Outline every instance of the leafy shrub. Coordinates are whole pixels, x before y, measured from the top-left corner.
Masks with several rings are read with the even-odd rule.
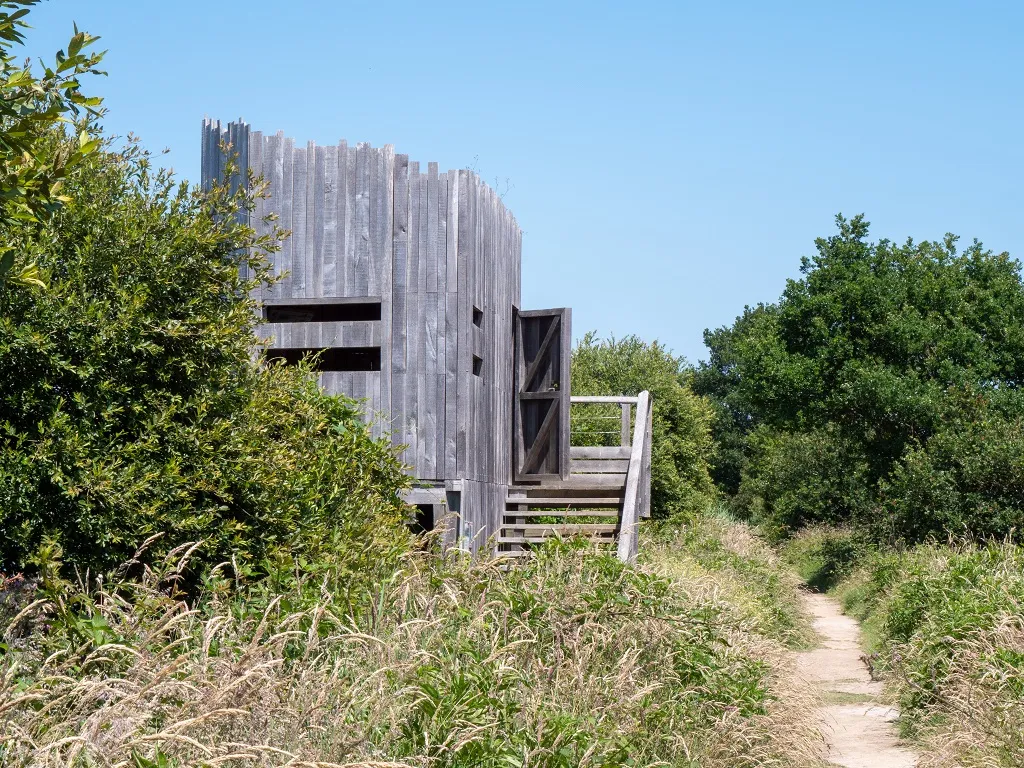
[[[183,542],[202,540],[211,563],[234,557],[239,569],[257,567],[277,549],[352,557],[353,572],[401,544],[399,491],[405,480],[387,442],[372,440],[353,401],[321,395],[309,371],[262,366],[253,358],[255,313],[248,291],[267,275],[260,254],[275,242],[255,239],[252,230],[235,222],[238,206],[251,206],[252,197],[229,198],[223,189],[211,197],[177,183],[168,172],[152,168],[149,156],[133,145],[121,152],[96,152],[66,180],[65,193],[71,202],[38,234],[39,264],[50,283],[46,291],[30,292],[11,284],[0,285],[0,538],[0,570],[22,571],[45,540],[58,544],[69,566],[100,570],[129,559],[139,541],[157,533],[156,552],[165,552]]]
[[[733,509],[757,525],[770,540],[779,541],[804,525],[817,521],[842,521],[860,518],[868,493],[865,463],[833,428],[797,432],[790,432],[762,426],[748,436],[749,459],[742,472],[739,490],[732,502]]]
[[[705,333],[711,356],[694,377],[697,391],[712,398],[728,417],[717,428],[730,447],[729,466],[716,471],[728,490],[737,492],[737,508],[779,533],[808,521],[846,521],[869,527],[881,541],[916,543],[949,530],[1001,536],[1024,523],[1020,426],[1024,405],[1018,389],[1024,377],[1024,288],[1019,261],[984,249],[977,241],[961,249],[951,234],[939,242],[869,242],[867,222],[860,216],[848,220],[837,216],[838,233],[816,241],[817,254],[802,260],[800,279],[789,281],[778,303],[747,309],[733,326]],[[745,447],[741,460],[734,451],[741,434]]]
[[[801,529],[784,543],[782,550],[783,558],[792,565],[803,580],[814,589],[824,591],[832,589],[850,574],[872,550],[863,533],[850,528],[842,528],[817,525]]]
[[[709,472],[709,461],[714,449],[710,434],[713,413],[709,403],[692,392],[689,383],[690,373],[684,360],[674,356],[657,342],[647,343],[634,336],[621,339],[597,340],[595,333],[588,333],[574,350],[572,361],[572,395],[613,395],[634,396],[645,390],[651,392],[653,407],[652,491],[652,517],[663,518],[676,514],[693,514],[704,511],[715,495]],[[608,429],[607,423],[593,427],[585,423],[573,425],[576,437],[590,444],[602,444],[588,436],[588,430],[598,432]],[[617,414],[610,409],[604,416],[614,421]]]
[[[82,81],[84,75],[97,74],[103,54],[90,51],[97,38],[77,29],[64,50],[37,76],[27,62],[20,63],[12,48],[23,43],[29,10],[40,0],[0,0],[0,110],[0,220],[0,282],[22,288],[44,286],[35,252],[34,234],[37,226],[45,224],[66,200],[62,187],[67,176],[98,148],[98,142],[84,130],[84,119],[100,115],[101,98],[83,94]],[[61,132],[64,125],[76,126],[75,141],[60,143],[51,141],[52,134]]]

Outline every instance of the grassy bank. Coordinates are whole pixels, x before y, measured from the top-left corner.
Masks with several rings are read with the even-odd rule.
[[[881,551],[869,546],[848,530],[813,528],[799,534],[786,546],[785,555],[808,581],[829,589],[841,599],[845,610],[863,621],[870,660],[878,673],[887,679],[902,710],[901,724],[905,734],[921,740],[927,754],[921,768],[1020,766],[1024,749],[1024,552],[1015,544],[966,542],[922,545],[905,551]]]
[[[141,581],[93,584],[89,590],[51,585],[49,595],[10,581],[0,602],[7,630],[0,654],[0,763],[6,766],[312,766],[817,766],[805,705],[793,694],[783,646],[798,641],[803,625],[790,598],[773,607],[761,576],[770,554],[739,527],[709,520],[673,543],[664,535],[647,549],[647,564],[635,569],[569,544],[554,545],[526,566],[505,569],[501,563],[414,553],[378,587],[357,595],[322,573],[315,578],[282,573],[254,587],[211,581],[197,603],[187,604],[167,595],[175,570],[152,571]]]

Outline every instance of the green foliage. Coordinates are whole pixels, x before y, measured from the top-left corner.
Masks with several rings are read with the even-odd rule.
[[[714,582],[716,591],[724,595],[736,621],[760,635],[793,647],[806,647],[813,639],[813,634],[798,595],[798,581],[767,543],[720,509],[716,513],[698,516],[678,528],[667,522],[655,529],[649,541],[645,541],[641,555],[644,560],[656,564],[662,572],[675,577],[683,584],[698,584],[710,580]]]
[[[574,350],[572,361],[572,388],[575,395],[615,395],[634,396],[645,390],[651,392],[653,407],[652,491],[652,516],[659,519],[679,514],[694,514],[705,510],[715,495],[709,472],[709,461],[713,448],[710,434],[713,412],[707,400],[694,394],[690,387],[690,372],[684,360],[674,356],[657,342],[647,343],[634,336],[621,339],[597,340],[595,333],[588,333]],[[613,407],[600,415],[606,420],[589,422],[586,416],[573,424],[575,444],[601,445],[598,433],[609,430],[618,433],[617,411]]]
[[[854,529],[821,525],[814,525],[802,529],[784,543],[782,550],[783,558],[794,567],[801,578],[813,589],[824,591],[831,590],[850,574],[866,555],[872,551],[869,543],[860,532]]]
[[[1019,390],[1024,374],[1024,295],[1018,262],[974,243],[960,250],[953,235],[938,243],[868,242],[868,223],[860,216],[848,221],[838,216],[839,233],[817,241],[817,256],[802,261],[802,279],[789,281],[779,303],[747,310],[732,327],[705,333],[712,356],[695,377],[696,390],[714,399],[719,409],[730,416],[719,434],[730,447],[716,467],[716,477],[728,489],[737,492],[737,508],[779,534],[812,520],[847,520],[870,527],[880,539],[920,541],[929,534],[964,527],[980,534],[1004,534],[1024,522],[1024,503],[1018,433],[1024,407]]]
[[[68,175],[100,146],[78,122],[81,117],[98,115],[101,100],[82,94],[80,77],[96,73],[103,54],[88,52],[97,38],[75,29],[66,49],[58,52],[52,65],[46,66],[39,77],[26,65],[19,65],[12,49],[24,41],[25,18],[37,0],[3,0],[0,4],[0,190],[0,283],[43,286],[43,279],[35,259],[35,234],[69,198],[63,186]],[[75,141],[52,142],[52,134],[63,122],[76,127]]]
[[[223,188],[207,196],[176,182],[168,172],[154,169],[147,154],[132,145],[121,152],[94,152],[64,183],[69,202],[37,235],[40,267],[49,275],[49,291],[26,292],[10,284],[0,285],[0,524],[0,570],[18,571],[48,538],[57,544],[69,566],[105,569],[129,559],[140,542],[157,534],[156,555],[187,541],[204,541],[206,557],[214,562],[234,557],[238,569],[258,567],[279,548],[311,558],[316,552],[349,561],[354,574],[401,543],[399,488],[406,482],[387,441],[372,440],[353,401],[322,395],[309,371],[275,366],[264,368],[253,358],[255,313],[248,291],[267,275],[260,254],[276,244],[237,222],[236,210],[253,205],[249,192],[232,199]]]

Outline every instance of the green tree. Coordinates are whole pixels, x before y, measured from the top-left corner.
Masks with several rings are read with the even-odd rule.
[[[942,499],[923,493],[928,485],[940,486],[941,466],[920,461],[951,439],[951,430],[963,423],[968,403],[981,403],[991,418],[985,430],[1007,435],[1006,419],[1014,422],[1022,412],[1019,393],[1024,375],[1024,297],[1019,264],[1005,253],[995,254],[976,241],[961,250],[952,234],[940,242],[869,242],[867,222],[860,216],[848,220],[837,216],[838,234],[816,241],[817,255],[801,262],[802,279],[789,281],[778,303],[747,310],[734,326],[705,334],[712,355],[697,376],[697,387],[733,417],[731,425],[746,436],[738,499],[746,509],[783,528],[809,519],[856,518],[892,536],[918,538],[966,519],[962,496],[948,494]],[[971,514],[972,525],[979,533],[1004,533],[1013,521],[1022,521],[1020,500],[977,487],[971,498],[976,509],[1000,506],[1000,514]],[[1017,486],[1007,460],[999,482]],[[927,506],[912,512],[907,505],[913,497]],[[896,509],[902,509],[903,523],[893,525]]]
[[[354,402],[322,394],[308,370],[264,365],[253,358],[255,314],[249,291],[268,276],[263,255],[277,241],[259,237],[234,213],[253,206],[253,193],[219,189],[206,195],[152,166],[150,156],[132,144],[122,151],[97,150],[67,176],[64,193],[70,201],[42,227],[18,220],[7,227],[33,227],[41,266],[49,276],[48,291],[25,291],[7,282],[0,289],[0,570],[21,570],[45,542],[59,544],[68,565],[104,570],[126,561],[143,540],[157,534],[156,554],[187,542],[203,541],[202,556],[210,563],[232,560],[243,570],[264,568],[282,553],[310,562],[327,558],[365,574],[402,548],[402,506],[397,493],[407,482],[387,440],[373,440]],[[16,242],[21,234],[4,230]]]
[[[593,331],[584,336],[572,354],[572,383],[573,395],[616,395],[635,396],[645,389],[651,392],[653,406],[652,491],[652,517],[661,518],[704,511],[715,494],[709,472],[709,461],[713,451],[711,438],[712,408],[706,399],[694,394],[690,387],[691,372],[684,359],[673,355],[658,342],[646,343],[634,335],[621,339],[598,340]]]
[[[0,282],[43,286],[43,277],[36,262],[35,235],[60,206],[70,199],[62,189],[67,175],[100,146],[78,121],[99,115],[101,99],[82,94],[80,77],[96,73],[103,54],[88,51],[97,38],[75,29],[66,49],[57,53],[53,64],[45,67],[38,77],[28,64],[18,65],[13,49],[24,42],[25,17],[38,0],[1,0],[0,5],[0,191],[0,231],[4,236],[0,243]],[[77,141],[52,141],[53,132],[64,124],[74,127]],[[16,223],[36,225],[32,227],[12,226]]]

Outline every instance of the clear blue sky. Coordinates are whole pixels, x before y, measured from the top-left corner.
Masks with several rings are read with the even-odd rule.
[[[200,119],[243,117],[256,128],[323,143],[369,141],[451,169],[475,165],[486,179],[512,185],[505,198],[524,230],[523,301],[525,308],[573,306],[576,336],[585,331],[658,339],[693,361],[704,357],[702,330],[730,323],[745,305],[775,299],[817,237],[832,232],[834,213],[867,213],[876,236],[938,238],[948,230],[1024,257],[1024,2],[599,2],[557,3],[342,2],[51,0],[31,13],[30,51],[47,53],[65,43],[73,22],[104,39],[109,77],[88,86],[107,100],[109,132],[138,134],[151,149],[170,148],[166,161],[191,180],[198,179]]]

